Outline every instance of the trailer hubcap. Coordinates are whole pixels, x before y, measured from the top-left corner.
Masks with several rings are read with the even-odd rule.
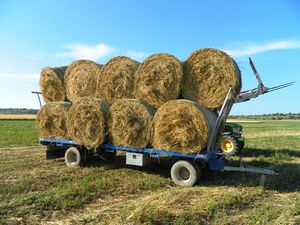
[[[68,161],[71,163],[75,163],[77,160],[77,156],[75,152],[70,152],[67,156]]]
[[[179,169],[179,173],[180,177],[184,180],[188,180],[190,177],[190,173],[188,169],[184,167],[183,167]]]

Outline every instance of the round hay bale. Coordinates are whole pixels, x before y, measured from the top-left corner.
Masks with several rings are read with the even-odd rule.
[[[68,113],[68,123],[67,125],[69,133],[72,139],[88,148],[96,148],[104,142],[106,138],[107,134],[107,124],[108,108],[109,108],[108,104],[101,99],[92,98],[88,97],[84,97],[79,99],[73,103]]]
[[[155,108],[159,108],[161,105],[170,100],[175,99],[179,96],[182,84],[183,72],[181,64],[179,60],[175,57],[169,54],[161,53],[149,56],[146,60],[142,62],[136,72],[136,75],[134,87],[134,93],[135,97],[142,100],[146,102],[150,105]]]
[[[150,140],[152,125],[152,120],[154,113],[154,109],[146,104],[139,100],[133,99],[121,99],[116,101],[111,105],[110,110],[109,122],[108,123],[109,128],[110,140],[114,145],[125,146],[140,148],[144,148],[149,144]]]
[[[207,108],[212,109],[220,109],[231,85],[236,94],[239,94],[241,87],[241,73],[235,61],[228,55],[224,52],[216,49],[209,48],[205,48],[196,51],[191,54],[183,64],[184,73],[183,90],[182,91],[184,98],[198,102]]]
[[[62,67],[47,67],[43,69],[40,75],[40,79],[39,83],[42,94],[45,102],[52,102],[65,101],[66,99],[66,93],[63,80],[64,80],[64,75],[67,69],[67,65]]]
[[[129,99],[133,97],[134,74],[138,67],[139,62],[124,56],[119,56],[113,58],[106,63],[101,70],[101,76],[98,76],[97,89],[97,96],[102,98],[111,105],[116,99]]]
[[[178,152],[185,154],[198,152],[206,146],[209,136],[213,129],[214,123],[216,120],[216,114],[212,112],[195,102],[188,100],[181,99],[179,100],[173,100],[166,103],[159,108],[154,117],[153,122],[153,137],[152,144],[155,149],[163,149],[171,151]]]
[[[71,105],[71,103],[67,102],[50,102],[46,104],[42,107],[42,108],[37,115],[37,127],[39,132],[39,136],[42,137],[53,138],[64,139],[68,139],[69,137],[67,127],[67,113]]]
[[[101,65],[97,64],[90,60],[79,60],[74,62],[70,65],[66,71],[64,78],[65,85],[66,91],[66,95],[69,100],[73,102],[82,97],[95,97],[96,93],[97,80],[100,75]]]

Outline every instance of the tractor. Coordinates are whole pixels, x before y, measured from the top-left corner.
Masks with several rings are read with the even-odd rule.
[[[220,152],[227,156],[232,156],[239,153],[243,150],[245,143],[245,139],[242,135],[242,126],[236,123],[226,122],[221,136],[219,139],[218,148],[219,152]],[[243,91],[235,98],[233,103],[239,103],[247,101],[269,92],[278,90],[292,85],[294,82],[287,83],[270,88],[264,86],[260,77],[250,57],[249,62],[251,67],[258,82],[258,87],[250,90]]]

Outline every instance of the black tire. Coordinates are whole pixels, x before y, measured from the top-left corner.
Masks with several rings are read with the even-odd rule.
[[[224,155],[228,156],[232,156],[236,154],[240,148],[237,141],[234,136],[230,135],[223,135],[223,136],[220,141],[220,148]]]
[[[239,152],[240,152],[244,149],[245,143],[245,141],[243,141],[239,143],[238,153]]]
[[[198,165],[185,160],[180,160],[173,164],[173,165],[171,169],[171,177],[174,183],[180,186],[190,187],[194,185],[200,177],[201,173],[200,169]]]
[[[72,168],[79,167],[83,160],[83,158],[81,152],[75,147],[69,147],[65,153],[65,160],[66,166]]]

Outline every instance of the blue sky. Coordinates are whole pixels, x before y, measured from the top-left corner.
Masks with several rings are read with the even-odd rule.
[[[256,114],[286,112],[300,112],[300,1],[275,1],[220,1],[177,1],[147,0],[109,1],[82,1],[70,0],[60,1],[56,0],[48,1],[30,0],[24,1],[0,0],[0,107],[16,107],[39,108],[37,97],[30,94],[30,90],[38,90],[38,81],[39,73],[43,67],[50,66],[68,65],[73,61],[80,58],[90,58],[102,64],[115,55],[127,55],[141,61],[150,54],[162,52],[167,52],[176,56],[181,60],[185,60],[192,51],[205,47],[219,48],[229,53],[237,62],[242,72],[243,90],[250,89],[256,87],[257,83],[248,63],[248,57],[251,56],[266,86],[272,86],[291,81],[297,81],[293,86],[279,91],[270,93],[246,103],[235,104],[232,114]]]

